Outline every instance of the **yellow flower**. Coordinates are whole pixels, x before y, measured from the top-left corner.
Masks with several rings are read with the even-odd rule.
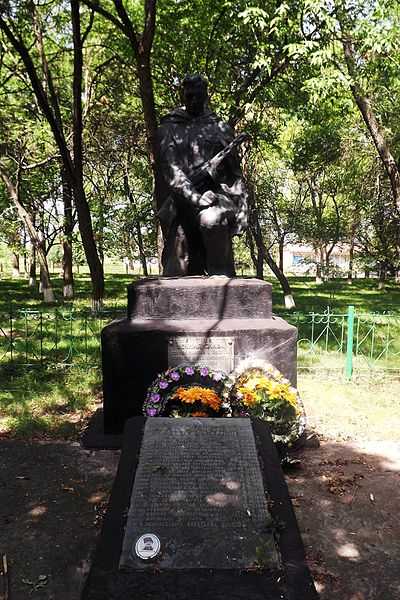
[[[268,385],[267,392],[268,394],[271,399],[280,399],[281,397],[281,387],[279,383],[274,382],[270,382],[269,387]]]
[[[247,386],[245,387],[239,388],[238,391],[242,394],[242,398],[241,401],[244,405],[249,406],[253,406],[253,405],[258,403],[260,400],[259,396],[255,393],[253,389],[249,388]]]
[[[295,394],[291,392],[287,392],[284,397],[287,402],[292,406],[295,408],[298,408],[298,403],[296,394]]]
[[[256,386],[256,389],[265,389],[269,387],[271,383],[271,381],[264,377],[260,377]]]
[[[252,377],[247,380],[247,381],[243,382],[245,383],[245,387],[249,390],[254,390],[257,385],[258,385],[259,379],[258,377]]]
[[[301,413],[296,389],[290,386],[290,382],[282,376],[278,378],[275,372],[271,373],[271,377],[266,376],[264,372],[254,369],[238,380],[238,390],[242,395],[242,403],[247,406],[251,406],[260,402],[265,395],[271,400],[282,400],[291,406],[295,408],[298,413]]]

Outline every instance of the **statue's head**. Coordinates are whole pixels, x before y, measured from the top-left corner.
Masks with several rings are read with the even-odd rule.
[[[207,90],[208,84],[207,80],[198,73],[187,74],[182,81],[182,88],[183,102],[187,112],[190,116],[195,117],[199,116],[204,112],[204,108],[208,97],[208,92]]]

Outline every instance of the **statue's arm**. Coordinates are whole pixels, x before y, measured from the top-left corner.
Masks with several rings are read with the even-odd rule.
[[[231,200],[235,207],[235,217],[230,223],[230,236],[241,235],[247,229],[248,219],[248,205],[247,207],[248,191],[241,167],[239,155],[235,147],[229,154],[226,159],[225,182],[221,184],[221,189]],[[235,132],[228,124],[222,123],[221,128],[224,138],[224,142],[229,143],[235,136]]]
[[[176,143],[172,135],[167,128],[159,127],[157,143],[158,151],[157,157],[158,165],[165,182],[173,196],[177,196],[184,202],[198,208],[201,204],[201,199],[202,195],[196,189],[185,172],[182,164],[182,160]]]

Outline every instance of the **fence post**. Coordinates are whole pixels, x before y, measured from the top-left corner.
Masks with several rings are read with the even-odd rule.
[[[347,323],[347,338],[346,361],[346,372],[345,377],[347,381],[351,381],[352,377],[353,367],[353,348],[354,326],[354,306],[348,306]]]

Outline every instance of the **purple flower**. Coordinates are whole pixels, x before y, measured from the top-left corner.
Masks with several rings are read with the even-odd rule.
[[[190,376],[194,374],[194,370],[191,366],[187,366],[185,369],[185,374]]]
[[[171,379],[174,381],[178,381],[180,378],[180,374],[178,372],[174,371],[170,374]]]
[[[151,402],[155,403],[159,402],[160,398],[160,395],[158,393],[152,392],[150,398]]]
[[[200,375],[204,377],[208,375],[209,372],[207,367],[202,367],[200,370]]]
[[[155,416],[156,414],[157,416],[157,410],[153,408],[149,408],[147,411],[147,415],[151,417]]]
[[[161,380],[158,385],[160,389],[166,389],[168,386],[168,382],[165,380]]]
[[[222,373],[220,372],[215,372],[213,375],[212,379],[217,382],[221,381],[222,377]]]

